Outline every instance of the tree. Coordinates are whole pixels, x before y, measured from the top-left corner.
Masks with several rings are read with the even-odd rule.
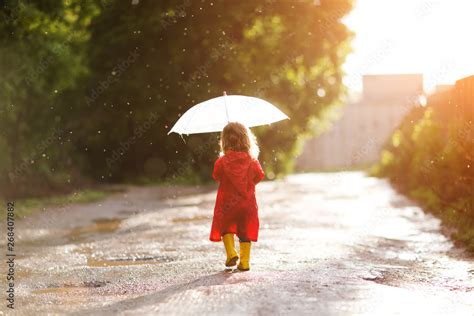
[[[78,117],[87,117],[86,122],[76,123],[75,143],[78,148],[88,148],[87,162],[88,172],[99,178],[122,179],[145,175],[157,178],[178,175],[198,174],[209,179],[209,170],[216,156],[217,135],[190,136],[184,144],[177,135],[167,136],[167,132],[182,113],[196,103],[222,94],[223,89],[232,94],[257,95],[272,101],[291,117],[290,121],[256,129],[262,149],[262,160],[269,175],[288,172],[302,135],[311,134],[313,122],[325,108],[335,104],[343,92],[341,66],[348,51],[348,41],[352,35],[340,19],[351,10],[351,1],[346,0],[317,2],[311,1],[254,1],[234,2],[218,1],[177,1],[135,2],[111,1],[103,12],[93,23],[89,50],[91,75],[88,81],[86,99],[77,105]],[[153,113],[157,118],[152,127],[138,137],[134,131],[144,125]],[[136,56],[131,63],[123,63],[131,56]],[[156,166],[151,172],[148,166]]]
[[[194,104],[219,95],[225,90],[230,94],[256,95],[269,100],[279,106],[292,119],[271,126],[255,128],[261,147],[261,158],[269,178],[290,171],[295,153],[304,136],[312,133],[314,122],[321,118],[322,111],[337,103],[343,91],[341,66],[347,53],[351,33],[340,20],[352,8],[351,0],[317,1],[285,1],[267,0],[234,2],[221,0],[210,1],[172,0],[164,1],[65,0],[61,1],[9,1],[0,10],[3,19],[0,23],[0,69],[3,77],[0,86],[1,105],[0,122],[1,126],[0,149],[9,154],[0,158],[0,171],[3,187],[14,188],[18,194],[28,194],[42,190],[70,188],[85,177],[97,181],[124,181],[144,178],[156,180],[181,179],[198,182],[208,178],[218,150],[218,134],[188,136],[185,143],[177,135],[167,136],[168,131],[182,113]]]
[[[25,192],[38,180],[37,187],[47,188],[55,167],[63,165],[61,158],[66,137],[61,122],[65,104],[58,102],[61,92],[74,88],[77,78],[87,72],[80,46],[88,39],[87,28],[92,16],[98,11],[95,5],[72,1],[7,1],[0,10],[1,19],[0,26],[0,71],[2,78],[0,85],[0,147],[5,154],[0,161],[0,166],[2,191],[13,189],[18,193]]]

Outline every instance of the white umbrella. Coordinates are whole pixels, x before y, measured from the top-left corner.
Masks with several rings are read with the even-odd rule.
[[[262,99],[254,97],[239,95],[228,95],[224,92],[223,96],[214,98],[195,105],[183,114],[168,133],[169,134],[173,132],[180,134],[192,134],[214,132],[222,131],[225,126],[230,122],[239,122],[248,127],[251,127],[269,124],[289,118],[279,109],[270,103]]]

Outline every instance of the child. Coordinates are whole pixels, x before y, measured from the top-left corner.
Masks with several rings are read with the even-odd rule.
[[[223,240],[227,256],[226,267],[231,268],[236,265],[239,258],[234,246],[234,233],[240,239],[240,261],[237,268],[241,271],[247,271],[251,268],[249,264],[251,241],[257,241],[259,227],[258,208],[255,195],[255,185],[263,179],[264,173],[257,159],[259,151],[254,136],[248,128],[239,123],[234,122],[226,125],[221,134],[221,155],[215,163],[213,177],[219,184],[210,236],[210,240],[217,242]]]

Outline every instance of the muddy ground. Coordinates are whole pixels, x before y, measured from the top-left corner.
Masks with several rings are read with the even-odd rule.
[[[171,187],[130,187],[101,201],[88,204],[72,204],[45,210],[29,218],[16,222],[15,231],[17,235],[15,283],[15,314],[67,313],[107,315],[124,314],[201,315],[205,314],[300,315],[474,315],[474,260],[458,249],[441,233],[439,220],[425,214],[412,202],[395,192],[385,180],[367,177],[361,171],[294,175],[280,181],[260,183],[257,188],[261,225],[259,241],[252,246],[251,272],[224,273],[224,251],[222,243],[212,243],[208,239],[216,187],[197,188]],[[1,313],[9,313],[3,297]],[[2,250],[6,246],[2,236]],[[6,288],[4,276],[1,284]]]

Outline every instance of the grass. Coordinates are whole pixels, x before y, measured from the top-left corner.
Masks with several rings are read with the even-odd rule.
[[[426,187],[418,187],[418,188],[410,191],[406,189],[401,191],[405,191],[409,197],[419,202],[423,209],[437,217],[441,220],[444,227],[450,229],[448,234],[456,244],[465,247],[468,252],[474,253],[474,219],[462,209],[466,210],[469,208],[468,199],[461,200],[456,207],[454,207],[441,203],[440,198],[430,189]]]
[[[49,197],[41,198],[29,198],[14,200],[15,204],[15,213],[17,218],[23,218],[30,215],[39,210],[44,209],[47,207],[63,207],[69,204],[74,203],[88,203],[100,200],[104,198],[109,195],[112,191],[86,189],[81,191],[74,192],[70,194],[57,195]],[[2,204],[6,205],[6,201]]]
[[[450,236],[456,244],[462,246],[466,248],[468,252],[474,254],[474,223],[473,218],[467,215],[448,208],[445,208],[443,211],[434,213],[434,215],[441,219],[442,223],[447,227],[452,229]]]

